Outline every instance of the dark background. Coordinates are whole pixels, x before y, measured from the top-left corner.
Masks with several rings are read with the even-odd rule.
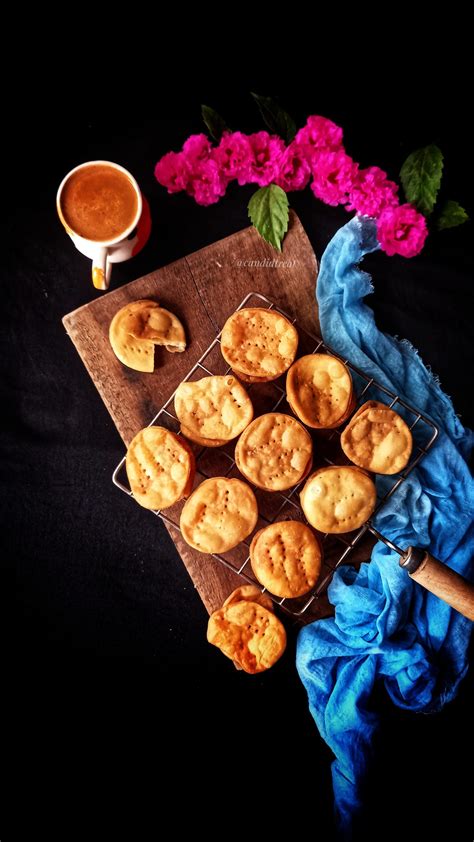
[[[331,754],[316,732],[294,665],[294,638],[283,660],[266,675],[250,677],[237,672],[218,651],[206,643],[206,613],[163,525],[117,491],[110,477],[124,450],[119,436],[61,323],[61,316],[99,295],[91,286],[89,261],[75,250],[55,215],[55,192],[65,172],[82,161],[102,158],[120,162],[134,174],[151,204],[153,235],[141,255],[113,268],[112,289],[247,225],[246,204],[254,188],[232,185],[219,205],[201,209],[186,195],[169,196],[153,179],[154,164],[167,150],[180,148],[188,134],[201,131],[200,102],[210,104],[223,114],[232,128],[251,132],[264,127],[244,85],[223,92],[210,85],[142,106],[135,96],[123,107],[96,108],[81,89],[58,111],[54,87],[30,89],[28,125],[34,136],[11,127],[23,165],[18,169],[14,202],[5,227],[7,248],[2,291],[5,447],[2,469],[2,510],[5,514],[6,556],[17,568],[18,611],[13,640],[19,726],[17,746],[29,808],[17,821],[34,818],[37,828],[58,829],[58,804],[67,815],[64,838],[97,806],[103,823],[131,821],[137,839],[143,822],[172,818],[182,831],[218,831],[212,811],[224,808],[227,827],[237,827],[239,816],[269,832],[287,816],[298,830],[332,839]],[[372,703],[383,719],[359,833],[366,839],[381,835],[385,826],[406,837],[472,839],[469,778],[463,772],[474,695],[472,677],[466,678],[454,703],[435,716],[413,715],[396,710],[379,690]],[[471,224],[431,236],[421,257],[409,260],[373,254],[363,265],[373,274],[376,292],[371,299],[380,328],[410,340],[438,375],[466,425],[474,424],[469,372],[473,372]],[[309,113],[322,113],[344,126],[346,149],[363,166],[378,164],[395,180],[405,155],[422,145],[437,141],[445,155],[444,193],[472,211],[472,189],[465,179],[470,140],[458,104],[449,91],[431,103],[400,96],[373,100],[339,91],[312,94],[254,81],[247,86],[265,94],[276,93],[301,126]],[[290,196],[319,258],[332,235],[349,217],[344,211],[319,204],[308,190]],[[184,807],[172,807],[178,796]]]

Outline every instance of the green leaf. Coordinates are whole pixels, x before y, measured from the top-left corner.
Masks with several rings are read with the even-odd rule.
[[[469,216],[463,207],[456,201],[449,200],[444,204],[439,218],[437,222],[437,226],[439,230],[451,228],[458,226],[469,220]]]
[[[224,119],[211,107],[206,105],[201,105],[201,112],[202,118],[212,139],[218,142],[221,138],[224,132],[228,130],[227,126]]]
[[[253,224],[262,237],[276,249],[281,251],[281,242],[288,228],[289,212],[288,198],[284,190],[273,183],[256,191],[251,198],[248,205],[248,213]]]
[[[255,93],[251,92],[251,94],[258,106],[263,119],[270,132],[278,135],[285,140],[286,143],[290,143],[294,139],[296,132],[296,125],[292,117],[272,98],[261,96]]]
[[[441,181],[443,164],[443,156],[441,151],[436,145],[432,144],[414,152],[407,157],[400,171],[400,176],[407,201],[413,203],[420,212],[426,216],[430,215],[434,208]]]

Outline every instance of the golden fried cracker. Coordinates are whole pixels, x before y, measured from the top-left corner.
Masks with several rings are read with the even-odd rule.
[[[402,471],[406,466],[410,458],[413,444],[411,431],[399,414],[382,403],[370,401],[361,406],[341,435],[341,445],[344,452],[349,459],[361,468],[365,468],[376,473],[391,475]]]
[[[224,358],[236,373],[253,377],[275,379],[287,370],[295,358],[298,342],[298,334],[293,325],[277,311],[260,308],[250,308],[237,311],[229,317],[224,326],[221,338],[221,350]]]
[[[349,416],[354,404],[352,380],[349,370],[345,364],[333,355],[315,353],[301,357],[289,369],[286,382],[287,398],[290,405],[299,419],[312,428],[336,428]]]
[[[224,602],[222,607],[225,609],[227,606],[244,600],[256,603],[261,606],[272,612],[274,611],[274,604],[270,596],[265,593],[256,585],[247,584],[236,588],[227,598]],[[237,661],[233,661],[236,669],[240,670],[242,669],[240,665]]]
[[[251,542],[250,551],[251,566],[258,581],[273,594],[277,596],[291,598],[301,596],[313,588],[318,578],[322,561],[322,549],[318,540],[310,528],[300,521],[283,521],[271,524],[257,532]]]
[[[181,438],[163,427],[151,426],[140,431],[131,442],[126,455],[126,470],[131,489],[135,499],[138,503],[148,509],[157,510],[169,507],[190,493],[195,471],[195,460],[190,446]]]
[[[241,433],[253,418],[253,408],[252,403],[244,388],[233,375],[205,377],[197,381],[185,381],[180,384],[176,392],[174,402],[176,414],[183,428],[193,435],[203,439],[229,441]]]
[[[266,594],[256,585],[247,584],[238,587],[227,597],[223,604],[223,608],[227,607],[227,606],[244,600],[256,603],[270,611],[274,611],[274,605],[271,597]]]
[[[150,373],[154,371],[154,345],[152,341],[134,337],[131,330],[143,312],[148,312],[150,305],[157,306],[154,302],[146,300],[139,300],[128,304],[117,312],[110,323],[109,332],[109,341],[116,356],[123,364],[135,370]]]
[[[364,471],[352,466],[332,466],[319,469],[308,478],[300,495],[301,506],[309,523],[320,532],[333,534],[349,532],[358,528],[372,515],[376,504],[376,491],[374,482]]]
[[[229,605],[213,613],[209,619],[207,635],[208,641],[219,648],[227,657],[236,662],[248,673],[253,674],[259,673],[269,668],[281,657],[286,647],[286,634],[283,624],[275,615],[257,603],[243,600]]]
[[[255,419],[241,435],[236,446],[235,459],[240,472],[256,486],[272,491],[279,491],[287,489],[295,485],[303,479],[311,469],[313,448],[311,437],[302,424],[291,416],[281,413],[268,413]]]
[[[254,493],[248,485],[240,480],[221,477],[213,477],[202,482],[191,495],[185,504],[181,513],[180,526],[184,538],[188,544],[203,553],[224,553],[236,546],[249,535],[255,527],[258,516],[257,502]]]

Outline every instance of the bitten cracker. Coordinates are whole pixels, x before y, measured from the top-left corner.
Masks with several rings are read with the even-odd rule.
[[[332,355],[316,353],[304,356],[297,360],[289,369],[286,382],[287,398],[290,405],[299,419],[312,428],[335,428],[345,421],[354,407],[354,401],[352,380],[348,367],[341,361]]]
[[[205,480],[197,487],[185,504],[181,513],[180,524],[182,535],[188,544],[203,553],[223,553],[233,548],[250,535],[256,525],[258,516],[257,502],[254,493],[248,485],[240,480],[221,477],[216,477]]]
[[[190,493],[195,473],[195,461],[191,448],[184,440],[165,428],[157,426],[150,426],[140,431],[131,442],[126,455],[126,470],[131,489],[136,501],[146,509],[159,510],[171,506]]]
[[[346,427],[341,436],[341,445],[344,452],[349,459],[360,467],[376,473],[391,475],[402,471],[407,465],[411,455],[413,443],[411,432],[403,419],[394,410],[379,402],[370,401],[363,404]]]
[[[291,416],[281,413],[268,413],[255,419],[246,429],[237,442],[235,453],[236,464],[242,474],[256,486],[271,491],[279,491],[287,489],[297,484],[308,474],[311,468],[313,447],[311,437],[302,424]]]
[[[305,594],[315,586],[319,575],[322,559],[322,551],[320,543],[310,528],[300,521],[283,521],[274,523],[257,532],[251,542],[250,551],[251,566],[258,581],[273,594],[280,597],[294,598]]]
[[[363,471],[356,467],[348,466],[333,466],[319,469],[308,478],[300,495],[301,506],[308,521],[313,527],[321,532],[334,534],[348,532],[360,527],[373,513],[376,503],[376,488],[371,478]]]
[[[220,648],[223,653],[250,674],[257,674],[269,668],[281,657],[286,647],[286,634],[283,624],[275,615],[257,603],[243,600],[234,603],[214,612],[209,618],[207,638],[210,643]]]
[[[131,335],[138,339],[151,340],[154,344],[165,346],[169,352],[183,352],[186,347],[186,341],[184,329],[182,324],[175,314],[160,306],[156,302],[145,300],[147,307],[135,314],[135,319],[130,329]]]
[[[150,373],[154,371],[154,359],[155,345],[165,346],[168,351],[184,351],[186,347],[186,340],[183,326],[177,317],[169,311],[160,307],[158,303],[152,300],[140,299],[124,306],[114,315],[109,328],[109,339],[114,353],[122,363],[135,370]]]
[[[237,311],[225,322],[221,338],[221,350],[224,358],[237,374],[241,373],[248,377],[272,380],[277,378],[287,370],[295,358],[298,342],[298,334],[293,325],[283,316],[276,311],[259,308],[250,308]]]

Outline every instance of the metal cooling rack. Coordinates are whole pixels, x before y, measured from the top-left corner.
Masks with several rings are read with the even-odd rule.
[[[318,533],[323,549],[323,563],[319,580],[312,591],[299,598],[281,598],[268,594],[285,612],[299,618],[306,612],[309,620],[310,609],[325,592],[335,570],[342,564],[348,562],[351,553],[362,538],[370,534],[390,547],[391,543],[372,525],[375,517],[383,505],[396,491],[435,442],[439,431],[433,421],[328,347],[323,340],[300,326],[297,321],[262,294],[251,292],[243,300],[237,309],[245,307],[262,307],[279,312],[295,326],[299,335],[298,356],[320,351],[340,358],[351,371],[358,408],[366,399],[379,400],[402,415],[412,432],[414,444],[411,461],[400,475],[377,477],[377,506],[371,518],[356,531],[342,534]],[[256,530],[277,521],[292,519],[306,521],[300,505],[298,492],[304,484],[305,480],[287,492],[270,492],[254,489],[257,499],[259,514]],[[196,456],[196,473],[193,489],[203,480],[212,476],[241,477],[234,459],[235,440],[219,448],[205,448],[190,442]],[[294,415],[286,400],[284,376],[275,381],[259,384],[243,384],[251,395],[255,416],[276,410]],[[314,443],[313,470],[322,465],[350,464],[339,445],[340,430],[322,431],[310,430]],[[199,379],[206,375],[227,375],[231,370],[220,353],[220,333],[185,377],[185,381]],[[212,554],[214,558],[248,582],[257,585],[262,591],[266,590],[255,580],[250,563],[249,549],[252,535],[226,554]],[[159,424],[178,434],[180,425],[174,411],[174,392],[151,421],[149,426]],[[154,511],[167,524],[180,532],[179,519],[184,500],[163,511]],[[126,476],[124,456],[113,473],[113,483],[129,496],[133,496]]]

